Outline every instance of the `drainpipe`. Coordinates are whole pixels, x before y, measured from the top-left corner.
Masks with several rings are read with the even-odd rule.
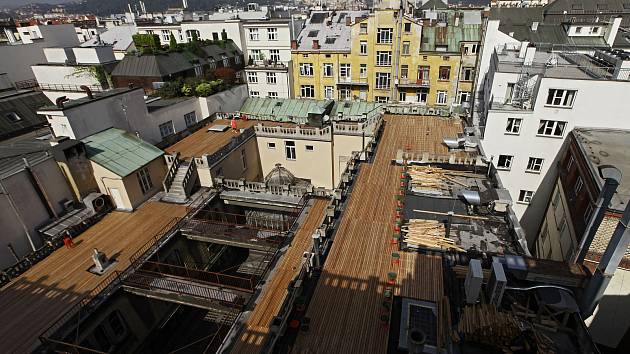
[[[625,209],[621,219],[620,219],[603,255],[593,275],[584,291],[581,309],[585,317],[591,316],[603,295],[630,243],[630,232],[627,225],[630,221],[630,206],[627,202]]]
[[[594,217],[591,218],[584,233],[579,247],[574,254],[572,261],[574,263],[583,263],[585,256],[588,251],[598,229],[604,217],[604,215],[609,204],[621,181],[621,172],[613,166],[607,165],[603,165],[599,167],[600,177],[604,179],[604,183],[598,199]]]

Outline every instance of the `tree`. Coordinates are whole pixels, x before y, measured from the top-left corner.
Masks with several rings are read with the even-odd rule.
[[[176,49],[177,49],[177,42],[175,37],[171,32],[169,44],[169,49],[172,51]]]
[[[215,70],[214,75],[216,79],[220,79],[221,80],[225,83],[230,85],[234,83],[236,78],[235,71],[234,69],[225,67],[223,67]]]

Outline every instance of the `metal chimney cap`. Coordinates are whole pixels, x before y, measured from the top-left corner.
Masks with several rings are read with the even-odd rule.
[[[602,166],[598,166],[600,177],[604,179],[604,180],[608,180],[611,179],[617,182],[617,184],[620,184],[622,179],[622,174],[620,170],[614,166],[610,165],[600,165]]]

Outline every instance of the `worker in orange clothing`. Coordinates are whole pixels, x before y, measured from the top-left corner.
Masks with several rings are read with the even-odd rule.
[[[231,127],[234,132],[238,132],[236,119],[234,118],[232,118],[231,123]]]
[[[63,240],[64,244],[66,247],[67,248],[71,248],[75,247],[73,240],[69,233],[70,232],[66,232],[66,233]]]

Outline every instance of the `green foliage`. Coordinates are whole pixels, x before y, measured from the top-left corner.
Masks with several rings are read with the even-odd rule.
[[[169,44],[169,49],[172,51],[177,49],[177,42],[175,37],[171,32]]]
[[[157,34],[134,34],[132,38],[136,48],[140,49],[144,53],[145,48],[148,48],[154,51],[161,49],[160,39]]]
[[[152,96],[159,96],[165,98],[170,98],[186,96],[187,97],[195,96],[200,97],[206,97],[229,88],[231,86],[220,79],[214,80],[208,80],[201,78],[188,78],[190,79],[173,81],[165,83],[162,87],[154,92]]]
[[[193,92],[193,88],[190,84],[186,83],[182,85],[181,92],[184,96],[192,96],[194,91]]]
[[[154,96],[160,96],[164,98],[172,98],[181,96],[181,90],[183,82],[178,80],[174,81],[167,82],[159,89],[155,91]]]
[[[75,67],[72,74],[67,75],[67,77],[83,77],[87,76],[96,79],[102,86],[107,87],[113,87],[110,74],[105,70],[103,66],[98,65],[96,66],[79,66]]]
[[[211,84],[207,82],[201,82],[195,89],[195,90],[198,96],[205,97],[212,95],[214,92],[214,90]]]

